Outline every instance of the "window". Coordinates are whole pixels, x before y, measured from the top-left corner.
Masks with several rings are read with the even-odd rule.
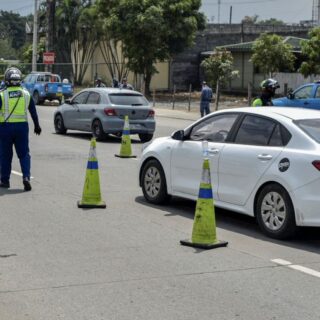
[[[241,144],[254,145],[269,145],[269,140],[276,144],[276,143],[280,143],[279,138],[280,130],[276,128],[277,124],[273,120],[261,117],[255,116],[247,115],[242,122],[238,131],[235,139],[235,143]]]
[[[135,94],[125,94],[121,93],[119,94],[109,94],[109,98],[112,104],[116,105],[120,105],[139,106],[148,106],[149,104],[145,97],[141,95]]]
[[[306,99],[311,97],[311,94],[313,86],[311,84],[310,86],[306,86],[296,91],[295,94],[294,93],[296,99]]]
[[[88,96],[89,92],[83,92],[79,94],[72,100],[72,103],[77,104],[85,104]]]
[[[226,139],[234,123],[238,116],[237,114],[233,114],[224,114],[216,116],[211,117],[201,122],[194,127],[191,132],[190,137],[191,140],[201,141],[202,140],[206,140],[214,142],[224,142]]]
[[[89,96],[87,100],[86,104],[99,104],[100,99],[100,95],[99,94],[95,92],[91,92],[89,95]]]
[[[305,119],[303,120],[297,120],[293,122],[312,138],[317,142],[320,143],[320,119]]]
[[[318,86],[316,90],[315,98],[320,98],[320,86]]]

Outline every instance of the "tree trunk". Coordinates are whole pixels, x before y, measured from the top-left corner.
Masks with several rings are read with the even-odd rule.
[[[150,96],[150,86],[152,75],[152,73],[147,71],[145,75],[145,81],[144,85],[145,83],[144,93],[146,96]]]
[[[218,110],[220,95],[220,82],[218,78],[216,85],[216,93],[215,106],[215,110]]]

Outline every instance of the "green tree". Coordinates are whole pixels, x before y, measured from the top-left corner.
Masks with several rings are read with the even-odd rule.
[[[216,110],[218,109],[220,94],[220,86],[228,83],[228,81],[237,76],[239,72],[236,70],[234,70],[233,63],[233,57],[231,53],[225,49],[217,48],[210,56],[202,61],[201,66],[204,70],[206,77],[207,81],[209,82],[212,87],[216,86]]]
[[[275,18],[271,18],[269,19],[264,20],[260,20],[256,23],[260,24],[269,25],[285,25],[285,22],[281,20],[279,20]]]
[[[75,83],[82,84],[83,79],[93,55],[94,51],[98,45],[100,39],[101,33],[99,30],[101,26],[99,22],[96,8],[90,0],[56,0],[56,28],[57,32],[56,37],[56,46],[55,50],[58,55],[58,59],[63,62],[72,62],[74,67],[73,70],[73,76]]]
[[[283,38],[281,36],[274,34],[268,34],[264,33],[254,42],[253,49],[253,54],[251,60],[256,67],[259,67],[262,73],[267,74],[271,77],[282,69],[293,70],[294,66],[295,57],[292,51],[292,46],[289,44],[283,42]]]
[[[320,27],[317,27],[312,29],[309,33],[309,39],[307,40],[302,40],[301,43],[301,49],[302,55],[307,59],[302,64],[299,70],[302,74],[306,77],[310,75],[319,75],[320,73]]]
[[[145,85],[145,93],[149,95],[149,89],[152,76],[157,72],[154,65],[158,61],[164,61],[192,44],[195,36],[196,31],[204,27],[205,21],[203,14],[199,13],[199,9],[201,4],[201,0],[182,0],[178,1],[174,0],[123,0],[119,1],[99,0],[96,2],[99,10],[106,6],[110,8],[109,15],[105,17],[104,24],[106,28],[110,33],[111,38],[122,42],[123,50],[124,54],[127,59],[128,68],[136,74],[143,74]]]
[[[244,24],[252,24],[250,25],[257,23],[258,19],[259,16],[255,14],[256,15],[250,16],[245,16],[242,20],[241,22]]]

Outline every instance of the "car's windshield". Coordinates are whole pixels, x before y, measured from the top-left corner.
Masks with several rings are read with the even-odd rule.
[[[295,120],[294,123],[310,136],[312,138],[319,143],[320,143],[320,119],[305,119],[301,120]]]
[[[141,106],[145,106],[150,104],[148,102],[144,96],[137,94],[127,94],[119,93],[121,94],[115,93],[113,94],[109,94],[109,97],[112,104],[119,105]]]

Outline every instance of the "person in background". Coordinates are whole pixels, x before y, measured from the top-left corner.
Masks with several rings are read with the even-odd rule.
[[[125,77],[124,77],[120,85],[120,86],[121,89],[125,89],[134,90],[133,86],[127,82],[127,78]]]
[[[201,117],[210,113],[210,102],[212,101],[213,93],[211,88],[209,87],[205,81],[202,82],[202,87],[200,103],[200,111]]]
[[[252,104],[253,107],[260,106],[273,106],[272,99],[274,97],[276,89],[280,88],[280,86],[276,80],[271,78],[269,79],[263,80],[260,85],[261,91],[261,95],[254,100]]]
[[[31,115],[34,125],[34,132],[36,135],[40,135],[42,130],[40,126],[36,109],[34,102],[28,91],[21,87],[22,74],[19,69],[12,67],[7,69],[4,76],[6,88],[5,90],[0,91],[0,125],[1,157],[1,177],[0,188],[10,188],[10,178],[13,153],[13,147],[14,145],[20,163],[23,179],[24,191],[31,191],[30,176],[30,167],[29,138],[29,130],[27,114],[27,109]]]
[[[103,83],[101,78],[99,76],[96,80],[96,84],[95,87],[105,87],[107,86]]]
[[[117,79],[115,78],[113,78],[112,83],[112,87],[115,88],[119,88],[119,83]]]

